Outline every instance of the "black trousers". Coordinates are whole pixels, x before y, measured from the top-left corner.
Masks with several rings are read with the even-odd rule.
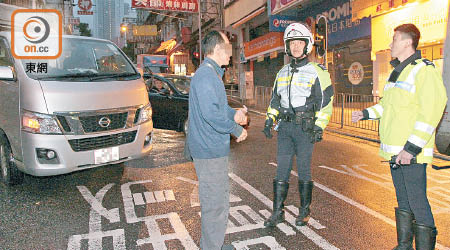
[[[427,197],[426,191],[427,187],[426,164],[413,164],[406,166],[401,166],[395,169],[391,169],[391,173],[396,192],[397,200],[399,208],[413,213],[418,224],[422,224],[431,227],[435,226],[433,215]]]
[[[311,170],[310,166],[313,148],[314,144],[310,142],[310,138],[308,134],[302,131],[301,125],[298,125],[292,122],[281,121],[278,129],[277,166],[278,164],[276,180],[288,181],[292,167],[294,154],[296,157],[298,174],[298,179],[302,181],[311,181]]]

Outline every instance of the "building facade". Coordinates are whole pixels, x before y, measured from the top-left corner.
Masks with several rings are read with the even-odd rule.
[[[123,0],[98,0],[93,1],[95,5],[94,8],[94,25],[92,30],[93,32],[93,37],[110,40],[117,44],[119,40],[120,36],[120,29],[123,17],[124,17],[124,4]]]

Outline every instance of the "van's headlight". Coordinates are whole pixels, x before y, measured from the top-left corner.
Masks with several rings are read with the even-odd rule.
[[[39,113],[27,111],[23,110],[21,119],[22,121],[22,130],[33,133],[44,134],[63,134],[59,126],[55,116]]]
[[[138,124],[146,122],[152,119],[152,110],[150,102],[148,105],[144,106],[141,110],[139,114]]]

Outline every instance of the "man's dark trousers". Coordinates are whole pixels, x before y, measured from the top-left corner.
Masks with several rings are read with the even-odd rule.
[[[201,233],[200,248],[203,250],[220,250],[223,244],[226,228],[228,223],[229,203],[229,188],[228,165],[228,156],[210,159],[193,159],[199,183],[199,196],[201,208]]]
[[[298,175],[299,180],[304,181],[311,181],[311,170],[310,165],[314,143],[311,143],[309,134],[303,131],[301,125],[295,124],[295,122],[291,122],[281,121],[278,131],[277,142],[278,146],[277,157],[278,168],[277,166],[277,180],[288,182],[292,166],[293,156],[296,155]]]
[[[434,220],[426,193],[427,180],[426,173],[426,164],[412,164],[403,166],[393,169],[391,167],[391,173],[396,192],[399,210],[400,209],[413,213],[417,223],[430,227],[435,227]]]

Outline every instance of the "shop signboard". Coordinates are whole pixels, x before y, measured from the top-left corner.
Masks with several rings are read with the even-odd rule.
[[[157,34],[157,26],[155,25],[133,25],[133,29],[132,27],[134,37],[135,36],[156,36]]]
[[[198,0],[131,0],[132,8],[136,8],[156,10],[163,10],[179,12],[198,12]]]
[[[78,15],[93,15],[92,7],[93,5],[91,0],[78,0],[78,5],[77,3],[79,10],[77,12]]]
[[[269,31],[272,32],[284,32],[284,31],[289,24],[293,23],[298,21],[298,17],[292,16],[291,16],[271,15],[269,18]]]
[[[348,70],[348,78],[352,85],[357,85],[362,82],[362,81],[364,77],[364,70],[362,64],[359,62],[353,62],[350,66]]]
[[[299,4],[303,1],[301,0],[269,0],[268,3],[268,7],[269,11],[268,12],[269,16],[272,15],[276,14],[293,6],[296,4]]]
[[[245,59],[248,60],[275,51],[284,49],[283,33],[277,32],[271,32],[248,42],[244,43],[244,49]]]
[[[339,44],[343,42],[349,41],[360,38],[371,36],[371,18],[365,18],[352,21],[351,0],[331,0],[310,7],[305,9],[300,12],[299,20],[305,22],[315,20],[321,15],[326,16],[328,23],[328,28],[327,33],[328,37],[328,46],[331,46]]]
[[[421,44],[435,43],[444,40],[446,35],[447,17],[449,6],[449,1],[435,0],[427,1],[412,5],[408,5],[395,11],[372,18],[372,33],[377,35],[372,37],[372,51],[376,53],[376,52],[389,49],[389,45],[392,41],[394,30],[396,26],[406,23],[412,23],[416,25],[422,34],[420,41]]]

